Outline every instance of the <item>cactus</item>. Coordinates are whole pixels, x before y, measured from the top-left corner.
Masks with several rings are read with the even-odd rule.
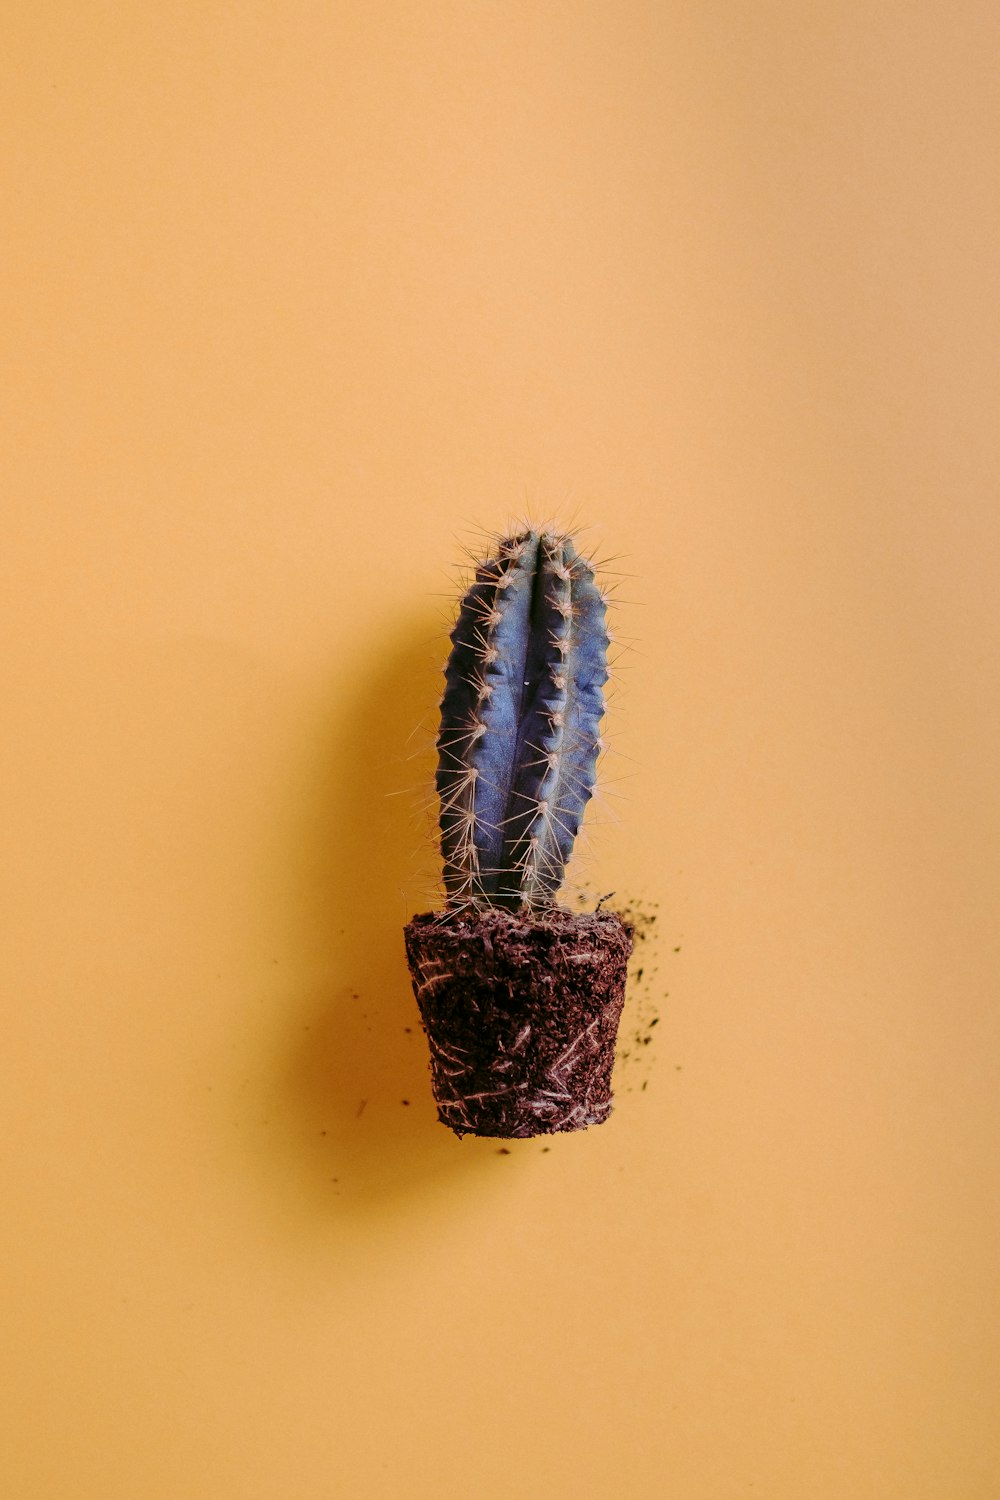
[[[588,803],[593,793],[607,668],[606,600],[589,562],[579,555],[569,534],[527,530],[500,541],[493,555],[478,565],[450,636],[453,646],[445,671],[436,773],[445,890],[450,908],[467,903],[516,909],[552,905]]]

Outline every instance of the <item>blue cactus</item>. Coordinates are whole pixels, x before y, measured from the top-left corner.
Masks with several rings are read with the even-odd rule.
[[[494,555],[478,565],[450,636],[453,646],[446,668],[436,773],[445,889],[449,904],[482,903],[514,909],[552,904],[594,786],[607,668],[606,602],[590,563],[578,554],[570,535],[528,530],[500,542]]]

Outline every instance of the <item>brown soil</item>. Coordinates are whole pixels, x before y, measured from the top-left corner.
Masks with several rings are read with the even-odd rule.
[[[418,915],[405,928],[405,944],[414,990],[430,1046],[432,1078],[440,1120],[457,1133],[509,1138],[577,1130],[605,1121],[612,1109],[610,1082],[633,935],[633,925],[611,909],[581,915],[557,906],[528,915],[486,906]]]

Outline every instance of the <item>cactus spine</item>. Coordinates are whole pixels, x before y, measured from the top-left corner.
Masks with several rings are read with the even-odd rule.
[[[569,534],[529,530],[502,540],[493,555],[478,565],[450,636],[453,646],[445,671],[436,771],[445,889],[450,906],[470,902],[512,908],[552,904],[594,786],[607,668],[606,602],[590,563],[578,554]]]

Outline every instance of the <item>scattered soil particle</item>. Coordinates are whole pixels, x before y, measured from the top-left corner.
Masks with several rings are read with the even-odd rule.
[[[617,1058],[619,1069],[630,1079],[635,1077],[635,1070],[648,1068],[655,1059],[649,1049],[654,1039],[654,1029],[660,1022],[658,1003],[667,996],[659,994],[657,952],[659,903],[636,898],[628,898],[618,904],[624,919],[632,925],[635,937],[635,950],[628,980],[628,991]],[[648,1086],[648,1077],[641,1082],[642,1090]]]

